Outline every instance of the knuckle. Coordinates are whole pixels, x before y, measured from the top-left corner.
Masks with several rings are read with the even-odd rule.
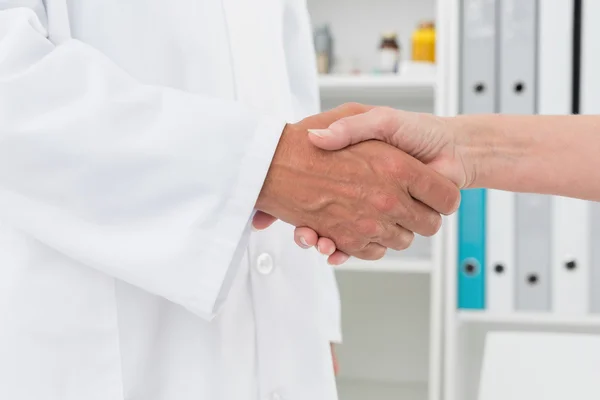
[[[427,229],[424,233],[423,235],[428,237],[437,234],[441,228],[442,224],[442,218],[440,214],[434,213],[432,215],[428,217],[427,222]]]
[[[401,201],[395,196],[387,193],[381,193],[373,196],[372,201],[373,205],[377,211],[388,214],[397,208]]]
[[[404,230],[398,237],[397,244],[394,250],[400,251],[408,249],[412,244],[414,241],[415,235],[412,231]]]
[[[395,130],[394,128],[395,124],[395,110],[389,107],[377,107],[372,111],[373,125],[373,131],[376,137],[384,137]]]
[[[457,189],[448,195],[445,200],[445,210],[443,210],[443,214],[449,215],[455,213],[458,209],[460,205],[461,201],[461,194],[459,189],[457,187]]]
[[[365,106],[357,102],[347,102],[342,106],[344,110],[345,111],[352,114],[357,114],[362,112],[366,109]]]
[[[362,259],[367,260],[373,261],[378,260],[384,257],[386,252],[386,248],[382,246],[374,245],[370,245],[361,251],[360,250],[358,257]]]
[[[363,219],[358,221],[356,227],[357,232],[361,235],[370,238],[375,237],[380,235],[381,231],[380,225],[377,220],[371,219]]]
[[[350,235],[345,235],[335,241],[336,247],[341,250],[345,252],[351,254],[349,253],[355,254],[363,248],[363,247],[358,239]]]

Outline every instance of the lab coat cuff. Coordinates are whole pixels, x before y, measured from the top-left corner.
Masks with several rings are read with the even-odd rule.
[[[236,189],[230,198],[223,214],[225,217],[221,225],[226,231],[234,227],[241,227],[240,232],[236,237],[237,241],[231,242],[227,250],[219,247],[218,251],[228,251],[232,255],[229,267],[219,272],[218,286],[213,287],[211,298],[211,305],[207,318],[212,319],[218,314],[226,299],[236,275],[248,244],[252,217],[254,213],[254,206],[261,190],[286,122],[282,120],[269,118],[262,118],[257,123],[253,139],[249,144],[248,148],[240,165],[240,172]],[[230,232],[222,232],[223,237],[232,237]],[[214,255],[222,257],[224,253]]]

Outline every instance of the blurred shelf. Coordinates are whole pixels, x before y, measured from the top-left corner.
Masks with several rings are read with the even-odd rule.
[[[600,315],[587,315],[572,316],[558,315],[550,313],[526,313],[517,312],[509,314],[497,314],[481,311],[458,311],[458,319],[460,323],[506,325],[536,327],[560,327],[583,328],[600,328]]]
[[[381,272],[388,272],[414,274],[427,274],[431,273],[433,267],[431,259],[423,259],[397,258],[397,259],[387,258],[375,261],[367,261],[351,258],[346,264],[335,267],[336,270],[341,271]]]
[[[371,96],[414,97],[429,98],[433,101],[436,83],[436,74],[434,65],[419,65],[410,63],[410,67],[403,68],[405,70],[397,74],[391,74],[329,75],[320,75],[319,82],[322,97],[360,97]]]
[[[428,397],[428,385],[425,383],[401,383],[379,382],[368,381],[345,378],[338,378],[338,384],[339,400],[426,400]]]

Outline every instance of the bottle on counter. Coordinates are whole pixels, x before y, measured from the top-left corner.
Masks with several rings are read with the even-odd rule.
[[[382,34],[382,38],[380,46],[380,71],[384,73],[395,73],[398,71],[398,67],[400,60],[400,46],[397,39],[397,34],[392,32]]]
[[[333,38],[330,29],[328,25],[323,25],[315,29],[314,35],[315,47],[317,62],[317,67],[319,74],[328,74],[331,70],[333,62]]]
[[[416,62],[424,62],[435,63],[436,37],[435,24],[429,20],[421,23],[412,35],[412,60]]]

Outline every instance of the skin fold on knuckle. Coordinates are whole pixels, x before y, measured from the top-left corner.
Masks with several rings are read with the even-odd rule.
[[[407,250],[412,244],[414,241],[415,236],[413,232],[407,231],[406,231],[401,235],[401,239],[398,251]]]
[[[370,201],[374,208],[379,212],[385,214],[393,214],[395,209],[399,206],[400,201],[397,197],[390,193],[380,192],[370,196]]]
[[[406,250],[412,243],[414,239],[414,233],[406,229],[401,227],[401,229],[394,229],[394,234],[387,239],[387,243],[389,243],[389,248],[398,251]]]
[[[422,233],[420,233],[424,236],[429,237],[433,236],[438,233],[441,228],[442,224],[442,218],[440,214],[433,212],[427,218],[427,225],[426,230]]]
[[[360,251],[358,257],[365,260],[374,261],[378,260],[384,257],[386,252],[386,248],[385,247],[377,246],[367,246],[367,247]]]
[[[396,128],[395,127],[397,122],[394,110],[387,107],[379,107],[374,109],[369,117],[371,118],[372,122],[370,127],[374,138],[388,142],[387,138],[391,137],[395,132]]]

